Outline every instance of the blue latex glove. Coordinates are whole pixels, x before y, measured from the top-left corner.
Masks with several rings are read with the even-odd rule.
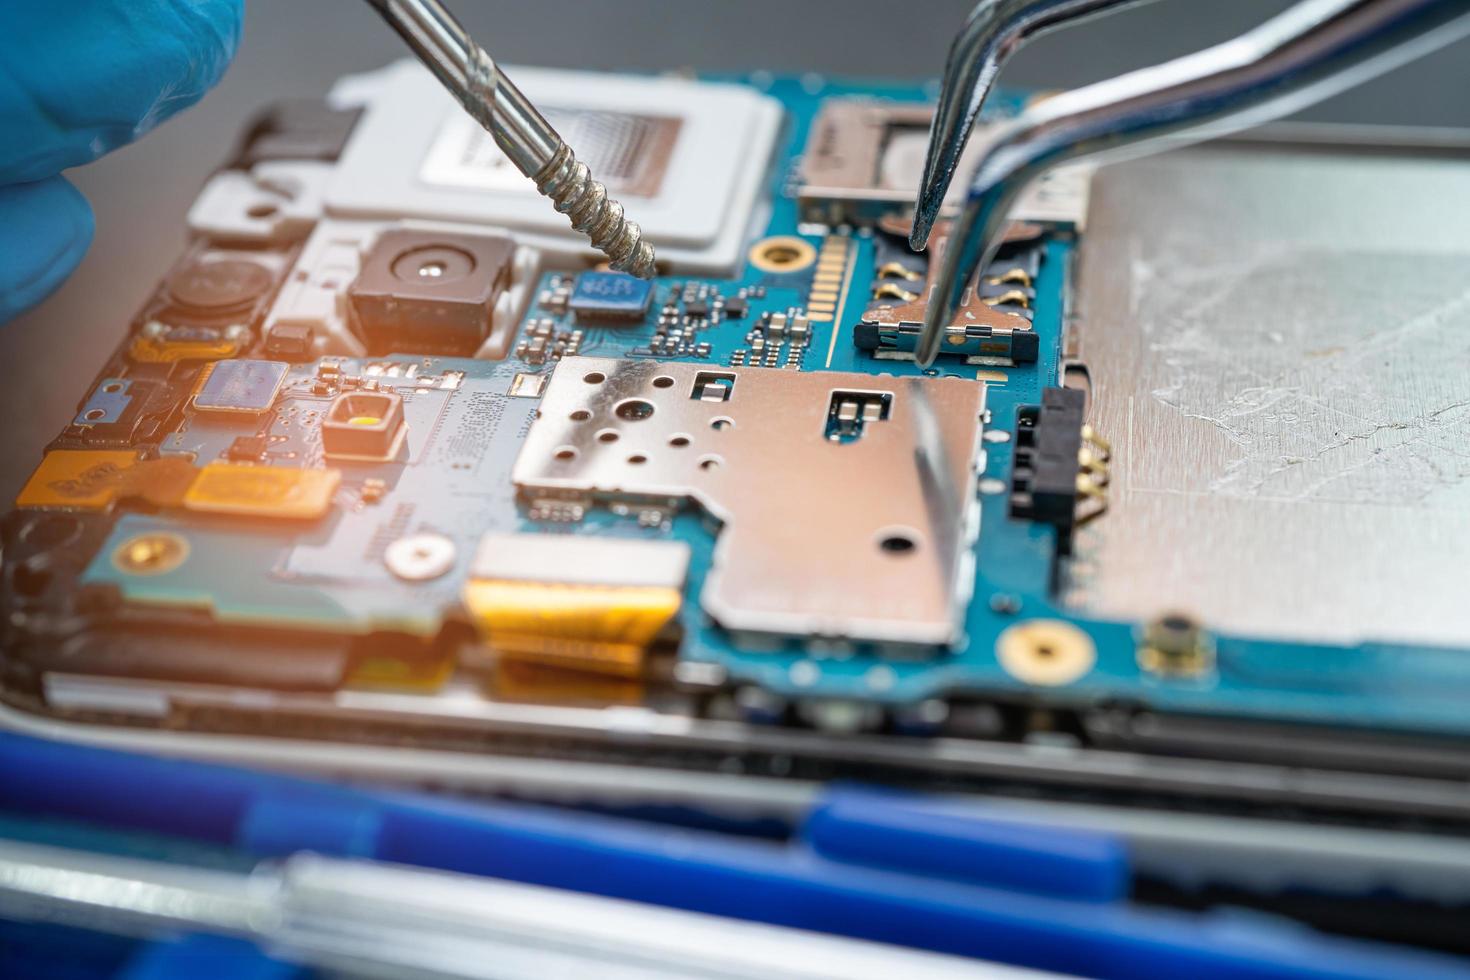
[[[64,169],[84,164],[134,139],[198,99],[221,77],[239,41],[243,0],[0,0],[0,323],[42,300],[72,272],[83,256],[93,235],[93,215],[84,197],[58,173]]]

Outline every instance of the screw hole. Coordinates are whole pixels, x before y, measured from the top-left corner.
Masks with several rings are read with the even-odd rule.
[[[94,421],[103,418],[107,413],[101,409],[92,409],[85,413],[84,418],[89,421]]]
[[[878,545],[883,552],[893,555],[905,555],[911,553],[917,549],[918,545],[914,537],[906,532],[896,531],[884,532],[879,538]]]
[[[248,208],[246,213],[250,218],[261,219],[272,217],[278,213],[279,209],[276,205],[268,203],[262,203],[253,205]]]
[[[610,430],[603,430],[596,436],[599,442],[610,444],[618,441],[619,435],[616,431]]]
[[[559,461],[568,462],[576,459],[578,454],[575,448],[567,446],[559,449],[554,453],[554,458]]]
[[[708,455],[700,458],[697,464],[700,469],[708,471],[716,469],[723,465],[723,459],[716,455]]]
[[[652,416],[655,411],[654,405],[647,401],[639,399],[629,399],[618,404],[613,412],[618,418],[628,421],[637,421],[646,419]]]
[[[606,376],[600,372],[593,371],[586,374],[583,379],[587,384],[599,384],[606,380]]]
[[[1159,624],[1163,629],[1172,632],[1186,632],[1195,629],[1195,623],[1186,615],[1179,613],[1168,613],[1160,619]]]
[[[686,447],[691,444],[691,440],[688,436],[680,434],[674,436],[669,439],[669,445],[676,448]]]
[[[674,383],[674,378],[667,376],[659,376],[653,379],[652,383],[654,387],[663,389],[671,387]]]
[[[721,416],[712,419],[710,425],[712,429],[718,431],[732,428],[735,424],[734,420],[728,417]]]
[[[111,382],[104,386],[103,386],[101,390],[106,393],[116,393],[122,389],[122,384],[119,382]]]
[[[627,462],[634,465],[640,465],[647,462],[647,457],[641,454],[635,454],[628,457]]]
[[[590,411],[584,410],[577,410],[569,414],[570,420],[578,422],[589,420],[592,417]]]

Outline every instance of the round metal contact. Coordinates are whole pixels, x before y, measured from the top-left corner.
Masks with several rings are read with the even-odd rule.
[[[384,562],[389,571],[396,576],[407,581],[424,581],[440,577],[453,568],[457,553],[456,545],[447,537],[433,533],[422,533],[401,538],[391,543],[384,552]]]
[[[776,236],[759,241],[749,251],[749,260],[756,268],[769,273],[790,273],[803,270],[815,263],[817,256],[816,249],[808,242],[796,236]]]
[[[1091,670],[1096,660],[1096,648],[1090,637],[1082,630],[1067,622],[1055,620],[1035,620],[1008,627],[997,639],[996,652],[1001,666],[1015,678],[1029,684],[1044,686],[1060,686],[1078,680]]]
[[[112,560],[115,567],[125,573],[137,575],[158,575],[172,571],[182,565],[191,550],[187,539],[177,534],[166,532],[149,532],[132,537],[125,541],[114,551]]]
[[[233,310],[244,310],[271,289],[275,278],[269,269],[254,262],[243,260],[214,260],[195,262],[175,272],[168,281],[167,286],[170,299],[176,304],[194,310],[222,313]]]

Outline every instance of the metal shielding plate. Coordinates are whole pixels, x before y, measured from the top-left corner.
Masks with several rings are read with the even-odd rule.
[[[926,103],[906,103],[860,97],[826,98],[813,124],[799,166],[799,205],[805,219],[836,224],[845,222],[868,223],[886,215],[911,213],[922,175],[934,106]],[[1090,164],[1074,164],[1044,173],[1025,189],[1013,208],[1015,220],[1080,223],[1086,207]],[[971,174],[987,142],[988,131],[1001,123],[979,122],[957,167],[958,174]],[[966,192],[966,181],[956,181],[945,201],[945,214],[956,214]]]
[[[513,481],[530,499],[601,500],[655,507],[692,501],[722,524],[701,597],[701,606],[720,624],[733,631],[934,646],[954,644],[973,585],[973,550],[979,515],[975,490],[986,385],[974,381],[716,367],[570,356],[558,364],[513,471]],[[857,438],[835,440],[827,437],[834,392],[889,397],[887,417],[866,422]]]
[[[1178,608],[1232,633],[1327,643],[1372,640],[1470,645],[1470,609],[1464,584],[1470,534],[1470,228],[1470,158],[1260,145],[1238,148],[1214,146],[1106,168],[1095,177],[1070,330],[1094,378],[1092,423],[1115,444],[1110,512],[1081,532],[1069,602],[1092,613],[1137,620]]]

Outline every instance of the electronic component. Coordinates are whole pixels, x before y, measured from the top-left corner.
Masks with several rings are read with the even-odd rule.
[[[232,162],[232,167],[247,171],[260,164],[275,161],[316,161],[331,162],[338,159],[361,113],[358,109],[337,109],[321,100],[295,99],[273,104],[254,117]]]
[[[1455,588],[1465,485],[1455,464],[1466,415],[1455,403],[1466,246],[1441,203],[1466,197],[1467,168],[1439,145],[1429,163],[1387,146],[1343,155],[1317,140],[1306,153],[1264,143],[1108,168],[1085,226],[1013,220],[1001,256],[975,279],[945,357],[925,372],[908,360],[954,220],[940,216],[927,254],[910,251],[902,180],[924,124],[890,127],[854,190],[804,179],[802,136],[761,147],[777,99],[789,134],[809,134],[822,107],[865,92],[883,112],[924,98],[924,87],[758,78],[738,87],[637,78],[638,100],[567,84],[555,120],[657,238],[664,267],[644,300],[588,262],[584,246],[414,67],[349,79],[331,101],[363,112],[346,152],[285,134],[245,169],[218,173],[190,211],[187,253],[125,330],[0,529],[1,715],[49,714],[48,731],[191,753],[201,726],[254,763],[259,734],[372,779],[386,765],[430,780],[475,777],[580,796],[586,779],[635,799],[646,789],[785,799],[779,779],[860,778],[986,792],[1087,799],[1116,812],[1146,798],[1215,822],[1255,807],[1459,832],[1454,738],[1470,733],[1456,659],[1470,636]],[[385,294],[370,338],[350,289],[372,277],[403,285],[373,254],[396,239],[443,247],[459,236],[497,240],[498,297],[446,343]],[[426,303],[463,286],[433,254],[413,256]],[[711,143],[682,98],[735,93]],[[413,745],[410,763],[338,744]],[[813,146],[807,163],[835,166],[842,147]],[[1125,441],[1112,461],[1086,421]],[[1408,773],[1411,792],[1385,792],[1377,776]],[[1001,92],[990,108],[1004,118],[1022,101]]]
[[[793,307],[784,312],[771,312],[763,314],[756,326],[747,334],[748,348],[734,351],[730,362],[732,366],[760,366],[775,368],[799,369],[811,338],[811,320]],[[830,319],[832,314],[819,311],[810,315]]]
[[[961,306],[949,326],[940,353],[947,357],[963,357],[970,363],[1007,362],[1021,365],[1035,362],[1039,355],[1039,340],[1031,326],[1032,283],[1039,268],[1042,252],[1033,245],[1041,229],[1035,224],[1017,222],[1008,234],[1011,245],[966,291]],[[924,276],[914,269],[915,262],[897,257],[905,251],[885,241],[891,235],[887,227],[875,236],[875,254],[881,259],[875,271],[874,301],[864,312],[853,330],[853,345],[883,358],[912,359],[934,288],[926,279],[928,269],[938,267],[948,243],[949,224],[945,221],[931,235]]]
[[[348,391],[336,397],[321,422],[322,449],[330,459],[385,460],[396,456],[406,434],[402,397],[391,390],[373,391]]]
[[[227,462],[212,462],[202,468],[182,499],[183,506],[188,510],[207,513],[290,519],[312,519],[322,517],[331,505],[332,496],[340,482],[341,472],[335,469],[299,469]]]
[[[748,87],[691,80],[517,67],[516,82],[613,196],[623,201],[648,238],[658,243],[659,262],[677,271],[729,275],[737,272],[750,223],[765,180],[783,116],[778,102]],[[519,241],[556,257],[564,268],[598,255],[537,193],[535,185],[520,174],[485,131],[443,92],[438,82],[418,65],[404,62],[379,75],[377,91],[333,175],[330,197],[332,213],[339,218],[375,218],[388,210],[406,217],[432,221],[471,222],[510,229]]]
[[[289,266],[293,253],[283,248],[225,248],[202,242],[195,244],[173,267],[135,320],[135,333],[129,347],[129,358],[140,363],[170,363],[193,360],[213,361],[238,355],[252,339],[252,329],[264,314]]]
[[[488,534],[480,540],[463,599],[472,617],[502,660],[627,677],[639,676],[648,647],[669,627],[680,609],[690,549],[681,542],[522,534]]]
[[[488,349],[479,356],[503,357],[511,339],[508,333],[492,336],[493,315],[497,301],[509,286],[515,243],[505,237],[394,230],[381,234],[348,292],[358,331],[370,354],[383,354],[405,349],[466,356]]]
[[[524,329],[524,339],[518,342],[515,349],[515,356],[532,365],[539,365],[579,352],[585,337],[585,331],[581,329],[559,330],[555,320],[544,318],[527,320]]]
[[[1177,612],[1167,612],[1145,624],[1139,634],[1137,655],[1139,664],[1142,668],[1155,674],[1174,677],[1202,676],[1215,668],[1215,639],[1193,617]]]
[[[129,356],[133,361],[141,363],[169,363],[192,360],[209,361],[233,357],[240,353],[252,338],[251,330],[242,324],[224,326],[170,325],[154,320],[143,325],[129,346]]]
[[[532,374],[524,372],[518,372],[513,379],[508,393],[511,397],[534,398],[539,398],[544,390],[548,376],[544,374]]]
[[[258,462],[263,458],[269,447],[269,440],[267,436],[253,435],[243,435],[235,438],[226,451],[226,458],[232,461],[243,462]]]
[[[373,252],[384,235],[405,230],[397,222],[324,219],[317,221],[300,250],[298,261],[266,317],[267,336],[283,327],[308,330],[314,356],[333,355],[363,356],[368,350],[359,324],[352,322],[352,303],[343,302],[343,287],[358,280],[366,257]],[[502,358],[532,295],[540,259],[537,250],[517,244],[509,264],[509,279],[488,314],[488,335],[474,355],[489,359]],[[436,225],[442,233],[431,237],[442,241],[445,235],[465,234],[477,238],[501,238],[479,227]],[[412,267],[405,264],[404,271],[431,287],[429,280],[444,278],[438,267],[428,262]],[[391,295],[397,280],[386,266],[379,266],[378,284],[387,286],[385,296]],[[418,349],[411,333],[399,333],[398,340],[410,349]],[[391,316],[386,324],[390,341],[394,328]],[[467,336],[454,337],[455,344],[468,344]],[[466,283],[446,289],[450,293],[465,289]],[[462,310],[468,318],[473,311]]]
[[[855,97],[825,99],[810,131],[800,164],[798,202],[804,220],[836,225],[844,223],[870,225],[887,216],[911,213],[922,174],[932,105]],[[1051,170],[1032,184],[1012,208],[1013,219],[1074,224],[1085,214],[1090,167],[1082,165]],[[985,143],[986,124],[980,124],[957,170],[968,174]],[[953,211],[963,196],[963,182],[957,182],[946,201],[946,211]]]
[[[174,270],[166,282],[167,295],[174,309],[212,317],[226,316],[247,309],[267,293],[275,285],[272,271],[253,257],[207,254],[187,262]]]
[[[861,437],[869,424],[888,420],[893,397],[885,392],[845,391],[834,391],[831,396],[826,429],[828,441],[849,442]]]
[[[646,313],[654,292],[653,283],[625,274],[610,272],[586,272],[578,276],[569,298],[567,305],[579,320],[600,321],[640,321]]]
[[[1011,485],[1010,516],[1050,524],[1058,529],[1058,553],[1070,553],[1073,526],[1100,513],[1106,502],[1108,450],[1085,425],[1086,392],[1071,388],[1046,388],[1040,405],[1018,407]]]
[[[215,413],[258,414],[265,412],[272,406],[290,368],[286,362],[241,359],[219,361],[206,365],[202,371],[192,399],[192,405],[197,411]]]
[[[713,372],[691,364],[571,357],[558,363],[511,476],[533,511],[643,500],[690,501],[720,519],[718,559],[705,578],[700,605],[717,623],[734,632],[851,639],[916,647],[944,647],[957,641],[973,581],[972,541],[978,530],[974,487],[986,386],[975,381],[884,378],[880,388],[869,375],[729,369]],[[859,439],[828,441],[828,426],[833,388],[871,394],[887,405],[887,421],[867,425]]]
[[[266,353],[272,357],[292,361],[306,360],[312,356],[313,346],[313,334],[310,327],[300,324],[278,323],[269,330],[266,339]]]

